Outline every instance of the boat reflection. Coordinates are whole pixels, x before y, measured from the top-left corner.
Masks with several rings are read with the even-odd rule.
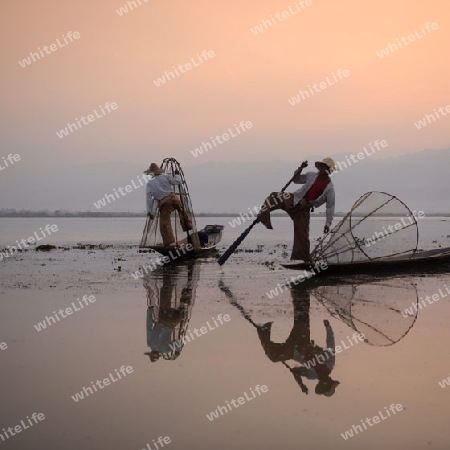
[[[306,383],[310,381],[316,382],[314,390],[316,394],[328,397],[334,395],[340,382],[332,377],[337,355],[343,350],[363,341],[368,344],[376,346],[394,345],[407,335],[417,319],[417,311],[411,315],[402,313],[405,309],[418,302],[418,294],[415,285],[399,279],[390,280],[377,278],[370,279],[366,277],[364,281],[353,282],[349,280],[335,284],[322,285],[316,288],[297,285],[290,288],[294,313],[294,320],[291,331],[285,342],[274,342],[271,338],[272,322],[260,324],[255,323],[250,314],[238,301],[223,281],[219,281],[219,288],[227,295],[231,304],[239,310],[245,319],[255,327],[262,347],[266,355],[272,362],[280,363],[290,371],[298,385],[305,394],[310,393]],[[325,347],[318,346],[311,336],[311,297],[324,306],[329,314],[351,328],[354,333],[336,345],[333,329],[328,320],[323,320]]]
[[[193,309],[200,271],[200,264],[189,261],[185,264],[181,264],[164,267],[145,275],[143,282],[147,296],[147,314],[146,321],[147,345],[151,350],[144,354],[149,356],[151,362],[155,362],[162,358],[166,360],[175,360],[180,354],[184,346],[185,337]]]
[[[349,280],[340,284],[324,284],[312,290],[312,294],[327,310],[330,315],[338,319],[355,331],[364,335],[366,343],[375,346],[389,346],[397,343],[408,334],[417,319],[419,298],[416,286],[409,281],[397,278],[393,279],[376,277],[356,283]]]

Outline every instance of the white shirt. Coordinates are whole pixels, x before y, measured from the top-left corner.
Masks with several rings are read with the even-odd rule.
[[[335,193],[334,186],[330,180],[324,191],[316,200],[309,201],[314,207],[318,207],[326,202],[326,226],[330,227],[334,217],[335,205]],[[303,184],[303,187],[294,192],[294,207],[304,197],[314,183],[320,172],[308,172],[304,174],[298,174],[293,181],[296,184]]]
[[[313,359],[308,361],[303,357],[296,347],[294,349],[294,360],[295,360],[305,366],[306,370],[306,374],[305,377],[310,380],[318,379],[318,376],[315,370],[316,363],[317,365],[322,362],[317,356],[322,355],[325,362],[323,363],[331,372],[335,365],[335,345],[334,334],[331,326],[325,326],[326,330],[326,341],[327,349],[320,351],[316,353]]]
[[[171,345],[174,342],[172,338],[174,329],[167,326],[159,322],[154,322],[152,314],[154,307],[147,308],[147,346],[151,348],[154,351],[158,351],[159,353],[168,354],[171,350]]]
[[[146,196],[147,212],[150,213],[152,212],[153,204],[155,200],[157,201],[161,200],[168,195],[173,192],[172,186],[182,184],[182,181],[180,175],[171,176],[171,175],[164,173],[155,176],[147,182],[146,189]]]

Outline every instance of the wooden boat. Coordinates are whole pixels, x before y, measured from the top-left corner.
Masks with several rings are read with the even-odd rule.
[[[196,258],[210,255],[216,251],[216,247],[220,242],[222,238],[224,226],[215,224],[216,225],[208,225],[198,232],[200,244],[200,248],[191,248],[188,244],[192,244],[191,240],[186,238],[178,242],[176,246],[152,245],[140,248],[139,252],[144,252],[152,250],[174,259],[185,258]]]
[[[327,269],[323,270],[317,271],[316,276],[325,276],[339,274],[368,274],[384,272],[398,273],[401,272],[414,272],[425,273],[430,271],[435,272],[440,269],[450,271],[450,247],[443,248],[413,253],[415,254],[407,258],[403,256],[390,257],[360,261],[341,263],[329,263]],[[282,266],[288,269],[314,271],[313,266],[307,263],[298,263],[296,264],[283,264]]]
[[[311,259],[315,262],[314,267],[307,263],[291,264],[282,265],[286,268],[296,270],[305,270],[313,272],[317,275],[326,276],[346,274],[365,274],[411,272],[421,273],[429,271],[450,270],[450,247],[425,251],[417,251],[419,236],[416,218],[406,204],[393,195],[383,192],[372,191],[366,193],[357,200],[351,209],[334,228],[328,235],[321,239],[311,253]]]

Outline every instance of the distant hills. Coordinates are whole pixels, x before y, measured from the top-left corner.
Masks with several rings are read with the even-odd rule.
[[[68,167],[52,173],[35,172],[24,174],[19,171],[5,170],[0,177],[0,205],[4,208],[2,216],[10,214],[12,209],[34,211],[43,210],[59,211],[57,215],[69,215],[74,213],[85,216],[129,215],[134,216],[145,211],[145,187],[140,185],[137,181],[151,161],[150,159],[139,166],[122,162],[107,162],[100,164]],[[374,190],[386,192],[397,196],[413,210],[423,210],[426,215],[450,214],[450,148],[443,150],[427,150],[414,154],[382,159],[366,158],[334,174],[332,179],[336,189],[336,211],[347,212],[356,199],[366,192]],[[298,163],[257,161],[250,163],[225,162],[221,163],[208,163],[189,166],[190,160],[183,165],[195,212],[236,215],[261,204],[264,199],[270,192],[279,190],[291,177],[296,167],[305,158],[311,163],[306,170],[314,170],[314,158],[299,154]],[[132,180],[137,187],[121,195],[117,194],[119,189],[131,184]],[[105,194],[109,194],[109,202],[104,202],[106,206],[98,208],[93,204],[104,198]],[[347,154],[331,155],[337,161],[346,161]],[[293,191],[298,187],[292,184],[287,191]],[[30,215],[25,211],[18,214]]]

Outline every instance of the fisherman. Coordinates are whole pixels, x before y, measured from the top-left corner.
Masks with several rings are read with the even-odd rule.
[[[160,231],[164,246],[170,246],[175,244],[175,239],[171,223],[171,213],[178,210],[181,226],[184,232],[192,229],[192,223],[191,219],[184,209],[183,205],[179,197],[173,191],[172,185],[181,185],[182,181],[178,170],[175,170],[175,177],[166,173],[155,163],[151,163],[150,168],[143,173],[147,175],[153,174],[153,177],[147,182],[146,191],[147,215],[151,220],[155,219],[152,213],[155,199],[158,203],[158,207],[160,212]]]
[[[334,216],[335,202],[335,194],[334,187],[329,175],[336,170],[334,161],[330,158],[326,158],[322,161],[318,161],[314,164],[319,172],[308,172],[302,176],[301,172],[309,163],[305,160],[294,174],[293,182],[296,184],[303,184],[304,186],[293,193],[273,192],[267,197],[257,217],[268,229],[273,229],[270,218],[270,212],[279,209],[286,211],[294,222],[294,243],[291,256],[291,260],[302,260],[307,263],[312,263],[310,255],[309,227],[310,217],[310,210],[323,204],[326,203],[326,221],[323,232],[328,234]]]

